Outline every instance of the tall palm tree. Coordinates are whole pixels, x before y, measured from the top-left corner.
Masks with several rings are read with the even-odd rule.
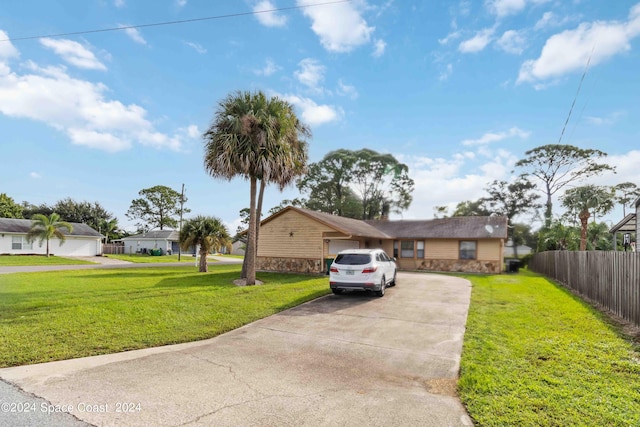
[[[591,211],[606,214],[613,208],[613,194],[610,188],[603,187],[592,185],[585,185],[567,190],[562,199],[562,204],[572,212],[576,213],[581,223],[580,252],[586,250],[587,244],[588,221],[591,216]]]
[[[109,243],[109,237],[117,230],[118,226],[118,222],[117,217],[109,220],[103,219],[100,220],[100,232],[104,233],[105,239],[105,244]]]
[[[213,249],[217,249],[223,246],[229,247],[231,240],[227,228],[219,218],[208,216],[200,216],[187,220],[180,231],[179,239],[180,245],[183,250],[188,250],[189,247],[199,247],[199,272],[208,272],[207,256]]]
[[[55,212],[47,216],[40,214],[36,214],[31,217],[32,224],[27,236],[27,241],[32,242],[38,238],[40,247],[46,240],[46,256],[49,257],[50,253],[49,242],[52,238],[56,238],[60,240],[60,246],[65,242],[66,237],[62,230],[62,229],[66,228],[68,234],[73,232],[73,227],[70,223],[60,220],[60,216]]]
[[[229,95],[220,102],[212,123],[204,135],[205,143],[204,167],[207,172],[214,177],[230,180],[238,176],[250,181],[250,195],[249,222],[246,251],[243,267],[243,275],[249,285],[255,284],[258,212],[257,201],[258,181],[262,181],[260,195],[268,183],[275,183],[282,189],[305,171],[307,156],[307,145],[303,138],[311,135],[309,129],[297,119],[291,104],[276,97],[269,98],[262,92],[237,91]]]

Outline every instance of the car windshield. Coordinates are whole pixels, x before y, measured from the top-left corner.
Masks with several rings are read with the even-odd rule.
[[[371,258],[370,254],[352,254],[348,253],[346,254],[339,254],[336,258],[335,262],[339,264],[348,265],[362,265],[371,263]]]

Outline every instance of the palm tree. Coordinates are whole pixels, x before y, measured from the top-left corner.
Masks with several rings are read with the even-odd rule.
[[[117,218],[112,218],[114,219],[108,220],[104,219],[100,220],[100,227],[99,227],[101,232],[104,233],[105,239],[105,244],[109,243],[109,239],[110,235],[114,234],[118,227],[118,222]]]
[[[562,204],[572,212],[577,214],[581,224],[580,251],[586,250],[587,244],[588,221],[591,216],[591,212],[605,214],[609,212],[613,207],[613,195],[610,188],[603,187],[592,185],[585,185],[567,190],[562,199]]]
[[[65,234],[60,230],[66,228],[68,233],[73,233],[73,227],[70,223],[60,220],[60,216],[54,212],[49,215],[48,217],[42,214],[36,214],[31,217],[32,225],[27,235],[27,239],[30,243],[39,238],[39,245],[42,246],[43,242],[46,241],[46,256],[50,257],[49,242],[51,238],[58,238],[60,241],[60,246],[65,242],[66,238]]]
[[[229,95],[220,102],[212,123],[204,135],[205,143],[204,167],[212,177],[230,180],[238,176],[250,180],[249,226],[247,236],[247,244],[243,268],[243,275],[248,285],[255,285],[258,212],[256,199],[258,186],[258,181],[262,181],[260,195],[268,183],[275,183],[282,189],[305,171],[307,156],[307,144],[302,138],[310,135],[308,128],[298,120],[291,104],[276,97],[270,98],[260,91],[254,93],[239,91]]]
[[[191,219],[187,220],[180,231],[179,239],[180,245],[183,250],[188,250],[189,247],[199,247],[199,254],[200,258],[199,265],[199,272],[208,272],[207,260],[207,256],[213,249],[217,249],[223,246],[229,246],[231,241],[227,228],[219,218],[201,215]]]

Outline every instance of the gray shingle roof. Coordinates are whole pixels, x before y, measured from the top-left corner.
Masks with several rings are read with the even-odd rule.
[[[475,216],[425,220],[374,220],[366,221],[342,217],[335,215],[290,206],[264,220],[266,222],[289,210],[299,212],[343,233],[357,237],[365,237],[383,239],[406,239],[447,238],[474,239],[483,238],[507,238],[507,217],[494,216],[486,217]]]
[[[27,234],[31,228],[32,220],[26,219],[0,218],[0,232],[5,233]],[[66,228],[62,228],[61,230],[65,236],[101,237],[103,237],[101,234],[92,228],[85,224],[79,223],[70,223],[73,227],[73,232],[68,233]]]

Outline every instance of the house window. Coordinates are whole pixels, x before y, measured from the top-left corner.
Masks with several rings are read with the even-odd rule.
[[[401,257],[404,258],[414,258],[414,241],[401,241]]]
[[[476,249],[477,241],[460,241],[460,245],[459,258],[462,259],[469,259],[471,260],[476,259]]]
[[[12,236],[12,250],[32,250],[32,243],[27,241],[23,236]]]
[[[417,249],[416,252],[416,257],[419,259],[424,259],[425,251],[424,253],[424,248],[425,242],[423,241],[417,241],[416,244]]]

